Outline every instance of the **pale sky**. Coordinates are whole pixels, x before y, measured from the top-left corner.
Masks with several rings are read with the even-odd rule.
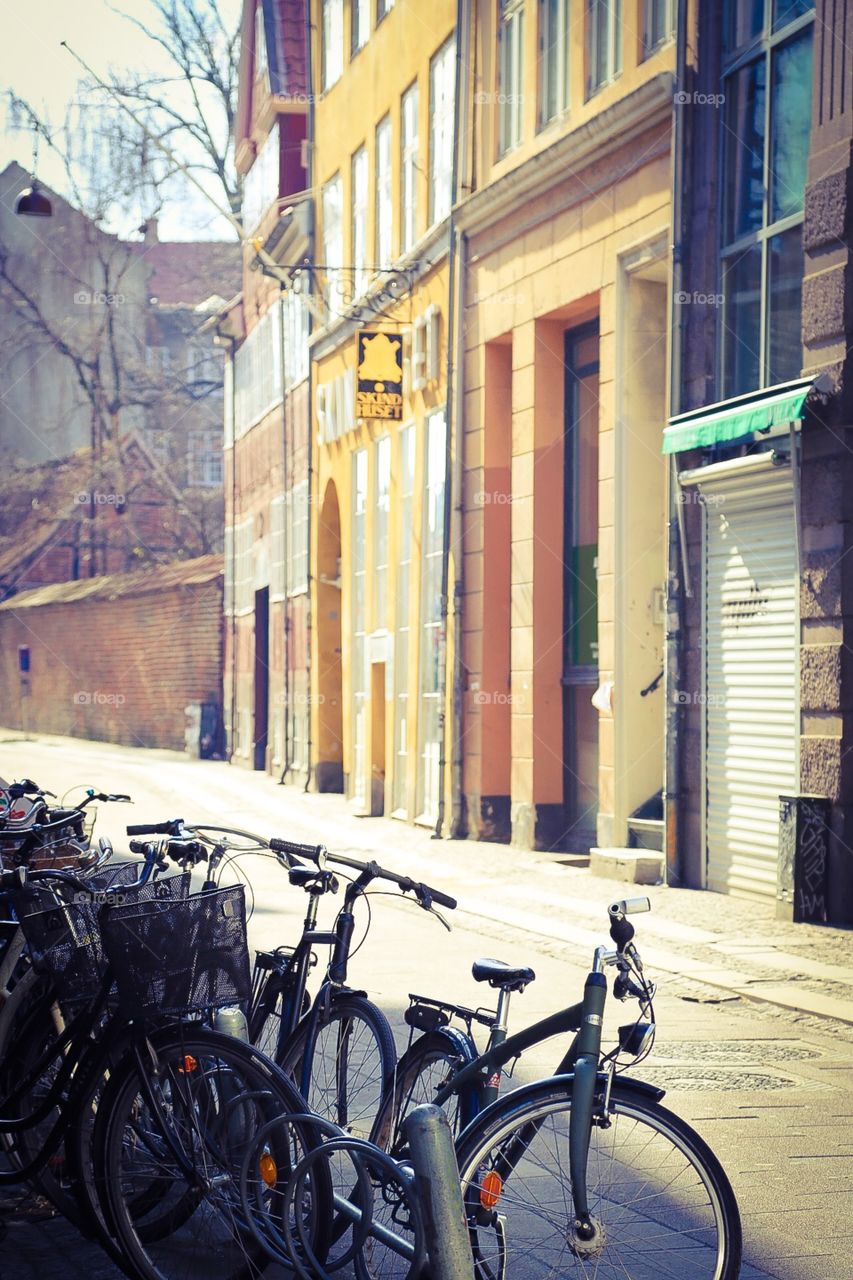
[[[163,69],[165,56],[115,10],[120,9],[147,22],[151,12],[148,0],[118,0],[114,7],[101,0],[26,0],[26,4],[3,4],[4,39],[0,43],[0,88],[4,95],[9,88],[29,102],[53,127],[62,126],[68,104],[74,99],[77,83],[85,74],[60,43],[64,39],[101,78],[112,69]],[[234,239],[230,227],[198,193],[191,193],[190,199],[178,200],[161,212],[160,231],[161,239]],[[8,109],[4,99],[0,113],[0,171],[14,158],[26,169],[32,164],[32,134],[27,130],[8,131]],[[39,142],[38,175],[46,184],[67,195],[62,164],[43,141]],[[219,6],[229,25],[237,19],[240,0],[219,0]],[[127,233],[129,226],[109,228]]]

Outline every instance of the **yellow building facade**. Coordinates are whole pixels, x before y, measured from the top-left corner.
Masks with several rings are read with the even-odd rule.
[[[464,333],[462,644],[458,683],[462,721],[462,787],[470,835],[540,848],[574,850],[660,840],[664,720],[663,687],[666,475],[659,439],[666,416],[674,44],[670,8],[632,0],[605,5],[476,1],[470,33],[471,114],[460,186],[470,191],[454,215],[463,237]]]
[[[449,239],[456,3],[364,5],[312,0],[312,78],[315,91],[311,168],[316,217],[314,292],[321,312],[312,336],[312,733],[315,786],[322,791],[345,791],[358,812],[393,815],[435,827],[446,820],[451,768],[445,747],[449,690],[446,678],[453,566],[447,554]]]

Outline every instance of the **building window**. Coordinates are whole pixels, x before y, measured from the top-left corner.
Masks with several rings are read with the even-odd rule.
[[[452,36],[433,57],[430,66],[430,154],[429,163],[430,225],[440,222],[450,212],[453,196],[452,187],[456,41]]]
[[[621,0],[587,0],[587,48],[589,91],[590,95],[617,77],[621,71],[622,9]]]
[[[400,174],[401,188],[401,252],[405,253],[412,248],[417,238],[417,192],[418,170],[418,143],[419,139],[418,118],[419,97],[417,81],[405,93],[401,101],[401,170]]]
[[[443,576],[446,424],[443,412],[439,411],[427,418],[423,509],[419,705],[418,730],[419,752],[419,814],[421,819],[433,823],[437,818],[440,787],[441,727],[440,702],[441,690],[441,665],[443,656],[441,602]]]
[[[409,648],[410,629],[409,620],[411,568],[413,549],[413,533],[416,432],[414,426],[408,426],[401,432],[399,440],[399,516],[397,564],[394,587],[395,637],[394,645],[395,727],[395,747],[393,789],[393,812],[399,816],[408,817],[407,764],[408,760]]]
[[[343,46],[344,42],[343,25],[343,0],[322,0],[322,89],[327,90],[338,81],[343,71]]]
[[[221,487],[223,479],[222,434],[218,431],[189,431],[188,436],[187,465],[187,479],[189,487]]]
[[[520,144],[522,131],[524,32],[524,0],[500,0],[499,50],[498,141],[499,152],[501,156]]]
[[[569,104],[569,0],[540,0],[541,29],[540,34],[540,123],[544,125],[555,119],[567,109]]]
[[[286,494],[287,520],[287,595],[303,594],[308,588],[309,499],[307,479],[297,484]]]
[[[357,53],[366,43],[369,37],[370,21],[369,0],[353,0],[351,23],[351,55]]]
[[[674,32],[674,0],[645,0],[643,50],[647,56],[672,37]]]
[[[368,196],[368,156],[366,148],[362,146],[354,154],[351,161],[352,241],[352,261],[354,269],[354,294],[357,296],[364,292],[367,285],[367,218]]]
[[[256,79],[267,73],[268,63],[266,42],[264,25],[263,0],[258,0],[255,12],[254,53],[254,74]]]
[[[225,579],[224,588],[225,610],[227,614],[246,614],[254,610],[254,587],[252,571],[253,531],[254,520],[250,517],[233,527],[226,527],[224,535],[225,559]]]
[[[351,668],[352,708],[352,756],[350,788],[352,798],[362,806],[366,800],[366,693],[367,683],[366,662],[367,654],[365,637],[366,621],[365,595],[366,575],[366,556],[365,551],[368,461],[367,449],[360,449],[352,454],[353,477],[352,488],[351,613],[352,655]]]
[[[282,400],[280,313],[278,306],[274,306],[266,313],[237,350],[234,357],[235,403],[235,434],[238,439]]]
[[[376,15],[377,25],[391,10],[394,6],[394,0],[376,0]]]
[[[338,283],[338,270],[343,264],[342,188],[340,175],[336,175],[322,188],[322,214],[323,256],[327,279],[327,300],[331,299],[332,293]]]
[[[802,369],[801,314],[801,284],[803,272],[802,224],[811,117],[812,22],[799,5],[776,0],[774,12],[767,12],[767,25],[755,32],[754,5],[732,4],[726,31],[732,43],[751,41],[747,56],[733,48],[730,68],[723,76],[723,178],[721,280],[722,394],[727,398],[798,377]],[[793,16],[780,27],[780,16]]]
[[[375,506],[373,528],[373,612],[374,628],[382,630],[387,628],[389,537],[391,461],[391,439],[387,436],[375,442]]]
[[[392,259],[392,222],[393,212],[391,166],[391,118],[386,116],[377,126],[375,140],[376,149],[375,168],[375,263],[379,269],[387,267]]]
[[[272,203],[280,197],[280,149],[278,124],[274,125],[245,177],[243,189],[242,212],[243,229],[247,233],[255,229]]]
[[[308,348],[309,336],[309,315],[306,303],[301,297],[291,292],[286,292],[282,298],[282,322],[284,329],[285,367],[285,385],[288,389],[305,380],[308,376],[309,354]]]
[[[186,351],[186,374],[188,383],[192,385],[203,384],[210,386],[219,386],[222,382],[222,356],[220,350],[206,344],[194,343],[188,343]]]
[[[270,602],[282,601],[287,595],[287,561],[290,554],[290,546],[286,545],[287,531],[285,526],[286,514],[286,495],[279,495],[271,500],[269,510],[270,564],[269,579]]]

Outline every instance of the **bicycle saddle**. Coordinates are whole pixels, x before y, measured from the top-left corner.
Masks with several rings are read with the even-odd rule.
[[[523,991],[527,984],[535,980],[535,972],[529,967],[513,967],[501,961],[492,959],[481,959],[474,962],[472,969],[472,976],[476,982],[488,982],[491,987],[505,989],[509,991]]]

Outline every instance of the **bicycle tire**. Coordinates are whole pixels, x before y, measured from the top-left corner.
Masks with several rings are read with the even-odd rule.
[[[319,1022],[313,1044],[309,1086],[306,1099],[311,1110],[353,1135],[366,1138],[371,1134],[385,1090],[390,1086],[396,1064],[396,1050],[393,1033],[385,1015],[364,996],[346,994],[332,999],[328,1015]],[[286,1045],[278,1064],[299,1088],[303,1075],[303,1064],[311,1028],[310,1013],[300,1023]]]
[[[304,1112],[304,1102],[283,1073],[267,1057],[237,1039],[189,1023],[150,1036],[158,1066],[157,1087],[172,1139],[194,1166],[202,1181],[195,1183],[178,1167],[161,1123],[153,1116],[141,1083],[136,1059],[131,1055],[111,1077],[99,1105],[94,1147],[96,1177],[109,1232],[125,1257],[125,1268],[137,1280],[247,1280],[263,1271],[269,1259],[241,1218],[240,1178],[245,1147],[264,1124],[280,1116]],[[322,1254],[332,1213],[330,1190],[316,1183],[309,1209],[316,1250]],[[299,1140],[292,1150],[279,1145],[270,1154],[278,1170],[285,1169],[319,1140],[308,1125],[286,1127]],[[154,1182],[162,1191],[154,1208],[159,1229],[152,1233],[139,1213],[140,1199]],[[173,1231],[163,1232],[170,1202],[175,1208]],[[281,1195],[273,1186],[270,1196]]]
[[[386,1091],[371,1134],[371,1141],[398,1157],[406,1147],[402,1126],[409,1112],[422,1103],[434,1103],[436,1093],[464,1067],[475,1060],[478,1055],[476,1046],[471,1038],[457,1028],[439,1028],[424,1033],[412,1042],[399,1060],[394,1071],[392,1085]],[[475,1116],[477,1108],[476,1099],[467,1091],[463,1096],[453,1094],[443,1106],[455,1139]]]
[[[519,1090],[485,1110],[463,1136],[456,1150],[477,1280],[520,1280],[549,1273],[567,1278],[594,1275],[600,1280],[737,1280],[742,1246],[739,1212],[731,1186],[716,1156],[688,1124],[637,1090],[615,1085],[610,1101],[609,1128],[593,1124],[588,1165],[588,1190],[591,1215],[599,1230],[590,1245],[575,1237],[568,1154],[571,1081],[555,1079]]]

